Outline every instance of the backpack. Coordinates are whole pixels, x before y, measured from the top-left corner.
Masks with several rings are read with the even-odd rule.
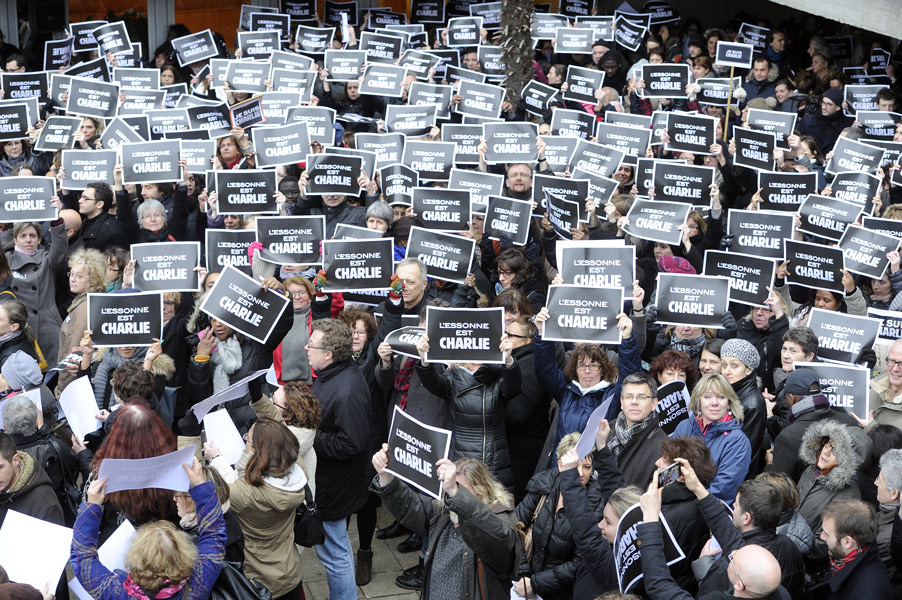
[[[51,435],[37,445],[21,449],[33,457],[35,461],[48,475],[51,481],[51,485],[62,508],[66,525],[70,527],[74,524],[81,498],[81,493],[76,484],[77,474],[73,475],[77,469],[77,464],[73,464],[68,449],[63,447],[61,442],[56,435]]]

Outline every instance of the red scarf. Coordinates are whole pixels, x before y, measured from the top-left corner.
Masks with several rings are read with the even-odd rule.
[[[189,578],[186,578],[177,584],[172,584],[168,578],[164,578],[164,587],[160,589],[153,598],[162,600],[171,598],[179,593],[185,586]],[[151,600],[146,594],[133,580],[129,573],[123,584],[124,589],[128,596],[142,600]]]
[[[401,396],[399,401],[399,405],[402,410],[406,410],[410,382],[414,369],[417,360],[409,357],[401,367],[394,381],[394,386],[396,390],[401,392]]]
[[[841,570],[855,559],[866,551],[867,547],[860,548],[857,548],[848,553],[843,559],[836,559],[830,558],[831,573],[834,574]]]

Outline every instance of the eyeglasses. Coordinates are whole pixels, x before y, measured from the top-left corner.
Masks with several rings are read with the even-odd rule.
[[[502,276],[508,277],[513,275],[513,271],[509,269],[505,269],[499,268],[497,270],[499,277]]]
[[[81,194],[79,197],[80,202],[81,201],[96,201],[96,198],[86,196],[85,194]]]
[[[902,361],[898,361],[888,358],[885,360],[888,369],[892,369],[898,366],[902,366]]]
[[[159,212],[155,211],[153,212],[148,212],[144,214],[142,218],[161,218],[163,215]]]
[[[745,587],[745,585],[743,581],[736,565],[734,561],[734,556],[739,550],[734,550],[728,554],[728,561],[732,566],[740,583]]]
[[[367,335],[367,331],[365,330],[352,330],[352,337],[366,337]]]
[[[67,272],[67,277],[70,279],[74,278],[79,281],[83,281],[89,278],[88,277],[88,276],[84,274],[78,273],[71,271]]]
[[[650,400],[652,396],[645,394],[632,394],[628,395],[622,395],[622,399],[629,402],[634,400],[638,401],[643,402]]]
[[[106,269],[110,272],[119,272],[120,270],[119,266],[113,265],[107,265]]]
[[[305,290],[299,290],[297,291],[291,292],[292,297],[297,298],[302,298],[306,296],[309,297],[309,293]]]
[[[505,331],[505,334],[509,337],[524,339],[529,339],[531,336],[515,334],[509,331]]]
[[[596,372],[600,371],[600,365],[593,363],[592,364],[578,365],[577,367],[577,371]]]
[[[315,349],[317,350],[323,351],[327,350],[323,347],[314,346],[308,343],[306,346],[309,349]]]

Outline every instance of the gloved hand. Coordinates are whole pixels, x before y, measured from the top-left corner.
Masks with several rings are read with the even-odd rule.
[[[324,291],[327,281],[326,273],[324,270],[320,269],[314,279],[314,286],[317,296],[325,295]]]
[[[395,306],[401,305],[403,301],[402,294],[404,289],[404,285],[400,278],[394,273],[391,278],[391,283],[388,297],[389,301]]]

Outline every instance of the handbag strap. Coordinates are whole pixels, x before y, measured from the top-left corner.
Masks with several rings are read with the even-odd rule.
[[[534,525],[536,519],[546,500],[547,500],[548,494],[546,494],[541,497],[533,514],[531,526]]]
[[[478,583],[480,591],[481,596],[481,600],[488,600],[488,597],[486,593],[483,564],[482,559],[477,559],[477,571]]]

